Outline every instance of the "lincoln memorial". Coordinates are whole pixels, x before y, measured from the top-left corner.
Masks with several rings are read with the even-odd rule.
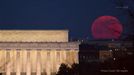
[[[69,42],[68,39],[68,30],[0,30],[0,74],[3,75],[55,75],[59,68],[62,62],[63,63],[70,65],[74,63],[78,63],[79,42]]]

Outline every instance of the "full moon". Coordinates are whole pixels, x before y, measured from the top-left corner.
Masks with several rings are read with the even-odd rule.
[[[119,39],[119,37],[120,37],[123,30],[122,24],[120,22],[116,17],[110,16],[100,16],[102,17],[98,17],[93,23],[91,28],[92,34],[95,40],[96,39]]]

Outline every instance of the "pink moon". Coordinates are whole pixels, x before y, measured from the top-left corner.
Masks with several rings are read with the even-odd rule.
[[[91,29],[92,33],[92,34],[95,40],[96,39],[119,39],[121,35],[122,31],[123,33],[123,28],[121,23],[120,22],[116,17],[110,16],[102,16],[98,18],[93,22]]]

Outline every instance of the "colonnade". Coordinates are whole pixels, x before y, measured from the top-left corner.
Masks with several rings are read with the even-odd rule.
[[[50,75],[55,74],[58,70],[60,66],[61,63],[65,63],[70,65],[74,63],[78,63],[78,51],[76,50],[49,50],[37,49],[31,50],[33,49],[5,49],[7,50],[1,49],[0,52],[0,73],[5,73],[7,75],[12,75],[12,73],[15,73],[15,75],[23,75],[21,74],[26,75]]]

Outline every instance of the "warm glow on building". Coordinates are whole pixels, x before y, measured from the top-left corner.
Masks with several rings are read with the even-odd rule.
[[[68,42],[68,30],[0,30],[0,42]]]
[[[112,58],[113,54],[112,56],[112,51],[111,50],[107,51],[109,50],[100,50],[99,53],[99,57],[100,61],[103,61],[107,59]]]
[[[52,75],[52,74],[54,75],[58,70],[61,63],[65,63],[69,65],[73,64],[74,63],[78,63],[78,59],[79,43],[77,42],[68,42],[68,30],[0,30],[0,73],[2,73],[2,75]]]

